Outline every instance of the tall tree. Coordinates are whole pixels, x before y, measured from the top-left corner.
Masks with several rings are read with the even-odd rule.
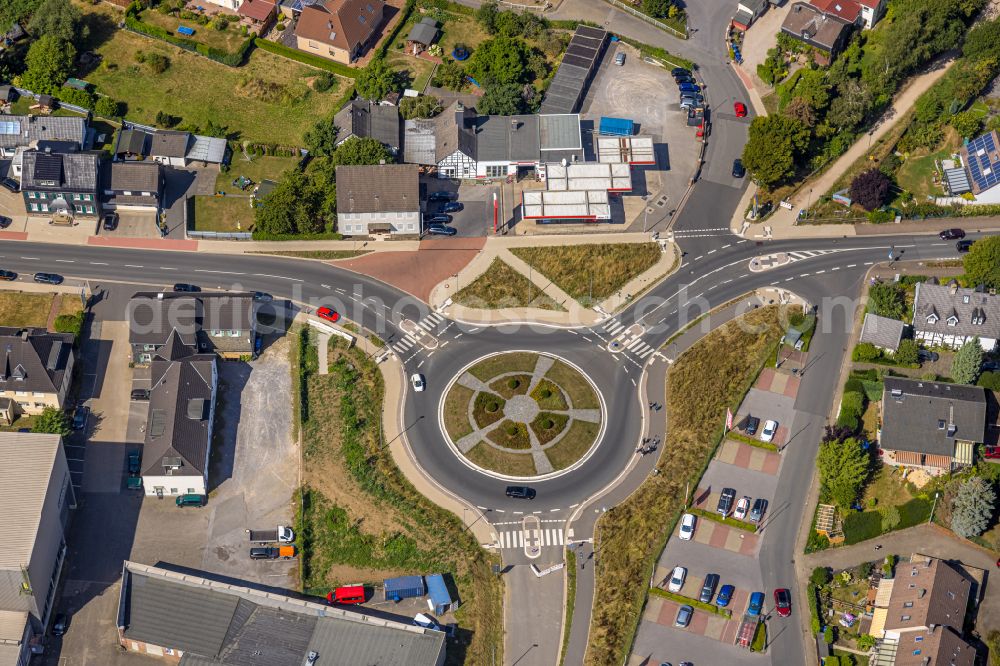
[[[255,211],[255,232],[262,232],[268,234],[300,234],[304,235],[320,233],[328,229],[334,218],[335,204],[335,186],[320,169],[306,173],[298,168],[285,172],[275,189],[262,200],[261,204]]]
[[[858,498],[869,474],[869,456],[862,448],[859,441],[854,438],[849,438],[842,441],[832,441],[821,444],[817,462],[821,485],[835,504],[846,510]]]
[[[962,345],[953,357],[951,369],[951,378],[957,383],[971,385],[975,384],[980,374],[983,360],[983,350],[978,336]]]
[[[967,538],[980,535],[989,527],[993,514],[996,498],[996,491],[992,484],[979,477],[971,477],[959,486],[955,499],[953,500],[951,524],[952,530],[960,537]]]
[[[482,85],[501,83],[521,83],[527,81],[527,76],[531,74],[526,64],[528,60],[529,48],[523,40],[506,37],[496,37],[482,43],[472,56],[467,72]]]
[[[336,165],[377,165],[382,162],[389,163],[394,161],[392,156],[388,149],[378,140],[370,137],[353,137],[336,148],[332,155],[332,162]]]
[[[67,436],[71,433],[71,426],[69,416],[63,410],[53,407],[46,407],[41,414],[36,419],[31,432],[39,433],[58,434],[58,435]]]
[[[339,131],[331,119],[323,119],[318,122],[310,129],[306,133],[304,137],[304,142],[310,154],[315,157],[328,157],[332,155],[336,148]]]
[[[766,188],[770,188],[794,174],[796,160],[809,142],[810,131],[799,121],[779,114],[754,118],[750,125],[748,141],[744,147],[742,158],[744,164],[758,182]]]
[[[439,99],[431,95],[421,95],[417,97],[406,97],[402,99],[399,106],[401,115],[404,119],[425,118],[430,118],[435,116],[443,110]]]
[[[79,44],[86,39],[89,33],[87,26],[82,22],[82,14],[79,9],[68,0],[43,0],[33,13],[28,28],[30,33],[37,36],[50,35],[71,43]]]
[[[36,93],[52,94],[58,91],[72,70],[76,52],[71,44],[53,35],[45,34],[33,42],[28,52],[26,59],[27,69],[20,80],[22,86]]]
[[[851,182],[849,191],[852,200],[867,210],[870,211],[880,207],[884,204],[888,196],[891,185],[888,177],[877,169],[869,169],[857,175]]]
[[[0,2],[0,33],[6,33],[12,26],[15,22],[19,22],[30,15],[40,3],[40,0],[4,0],[4,2]]]
[[[525,109],[525,101],[522,94],[522,86],[516,83],[508,83],[504,84],[496,84],[488,86],[477,104],[477,108],[480,113],[487,115],[513,115],[523,113]]]
[[[989,236],[976,241],[963,259],[963,265],[967,279],[974,285],[984,285],[989,288],[1000,288],[1000,236]]]
[[[394,92],[398,88],[399,74],[388,65],[383,57],[376,57],[361,72],[355,81],[356,91],[360,97],[377,102],[385,98],[389,93]]]

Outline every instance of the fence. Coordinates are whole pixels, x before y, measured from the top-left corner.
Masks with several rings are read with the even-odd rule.
[[[187,238],[207,240],[223,240],[248,241],[252,239],[252,232],[224,232],[202,231],[186,230]]]
[[[687,39],[687,34],[680,31],[653,18],[618,0],[604,0],[614,6],[624,10],[636,17],[666,32],[669,32],[682,39]]]

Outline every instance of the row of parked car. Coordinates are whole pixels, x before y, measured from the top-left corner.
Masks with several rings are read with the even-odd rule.
[[[714,604],[720,608],[725,608],[729,606],[735,592],[735,586],[728,584],[718,587],[721,580],[720,574],[709,573],[705,577],[699,593],[698,602],[705,604]],[[785,588],[779,588],[774,591],[775,610],[779,616],[788,617],[791,613],[791,598],[790,591]],[[686,582],[687,568],[680,566],[674,568],[668,583],[668,591],[679,594]],[[763,610],[765,599],[764,593],[759,591],[751,593],[746,610],[746,614],[752,617],[759,616]],[[694,611],[692,606],[685,604],[679,607],[675,620],[675,626],[685,629],[689,624]]]
[[[457,234],[457,230],[453,227],[448,226],[453,220],[451,213],[459,212],[464,208],[463,204],[457,201],[459,195],[455,192],[445,191],[435,191],[428,196],[428,202],[438,204],[436,212],[427,216],[424,220],[426,234],[452,236]]]

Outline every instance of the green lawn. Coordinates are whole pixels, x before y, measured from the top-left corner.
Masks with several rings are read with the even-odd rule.
[[[478,466],[505,474],[516,476],[533,476],[537,473],[531,454],[520,454],[504,452],[497,449],[484,442],[480,442],[465,455],[468,459]]]
[[[512,449],[529,449],[531,444],[526,425],[508,420],[506,420],[497,427],[492,430],[488,435],[489,440],[501,447]]]
[[[564,469],[577,461],[588,451],[595,441],[600,424],[577,420],[573,420],[570,429],[558,443],[544,451],[554,469]]]
[[[546,310],[565,311],[562,306],[546,294],[527,278],[499,258],[495,258],[487,270],[472,282],[459,290],[452,297],[453,302],[467,307],[481,309],[493,309],[513,307],[533,307]]]
[[[531,375],[512,375],[494,380],[489,387],[506,399],[509,399],[515,395],[522,395],[526,393],[530,385],[531,379]]]
[[[232,182],[241,176],[248,178],[257,183],[267,179],[279,182],[283,173],[295,167],[300,159],[293,157],[286,157],[266,156],[256,157],[250,161],[246,161],[241,153],[237,152],[233,155],[231,167],[228,173],[219,173],[216,179],[216,191],[239,194],[249,194],[253,190],[242,191]]]
[[[951,154],[958,149],[958,144],[949,139],[942,148],[932,153],[928,153],[924,148],[914,151],[900,167],[896,175],[899,187],[912,193],[918,202],[924,200],[927,195],[944,196],[941,186],[933,183],[933,175],[935,167],[935,160],[949,159]],[[951,130],[948,137],[957,142],[957,135]]]
[[[560,361],[556,361],[546,374],[545,377],[559,385],[566,393],[572,403],[572,407],[576,409],[598,409],[600,405],[596,394],[588,382],[573,368]]]
[[[229,25],[226,30],[220,31],[209,25],[199,25],[196,21],[187,19],[179,19],[173,15],[163,14],[154,10],[148,10],[141,13],[140,20],[147,24],[160,27],[177,36],[230,52],[236,51],[247,36],[240,34],[239,26],[235,22]],[[184,26],[192,28],[195,32],[193,36],[176,34],[178,26]]]
[[[554,383],[543,379],[536,386],[531,392],[530,396],[536,401],[541,409],[546,410],[566,410],[568,407],[562,393]]]
[[[510,372],[524,372],[529,373],[533,372],[538,360],[538,354],[527,352],[514,352],[493,356],[482,361],[469,368],[468,372],[482,381],[486,381],[498,375]]]
[[[408,81],[407,87],[415,90],[422,91],[429,81],[432,72],[434,68],[434,63],[422,59],[407,55],[403,52],[394,48],[389,49],[386,60],[389,65],[398,71],[407,73]]]
[[[249,198],[202,196],[194,196],[194,215],[189,222],[190,228],[197,231],[235,232],[251,232],[254,219],[254,214],[249,204]]]
[[[468,417],[468,405],[474,394],[472,389],[456,384],[452,388],[444,405],[443,418],[446,431],[453,441],[457,441],[463,437],[471,433],[473,429]]]
[[[104,58],[94,71],[81,74],[100,92],[127,103],[127,118],[140,123],[153,124],[159,110],[180,119],[179,126],[204,128],[210,120],[224,127],[235,138],[294,146],[302,146],[304,132],[321,118],[333,112],[349,82],[342,79],[336,91],[318,93],[309,85],[320,70],[256,49],[252,52],[246,64],[238,68],[232,68],[152,38],[116,29],[115,24],[122,20],[122,13],[109,5],[78,4],[85,15],[91,35],[85,48],[94,50]],[[171,62],[163,74],[155,74],[147,65],[137,62],[136,54],[140,52],[164,54]]]

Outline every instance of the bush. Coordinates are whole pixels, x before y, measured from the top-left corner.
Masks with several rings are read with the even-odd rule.
[[[979,376],[976,385],[992,391],[1000,391],[1000,372],[992,371],[984,372]]]
[[[360,71],[342,64],[270,41],[260,38],[255,39],[251,38],[256,47],[274,54],[293,60],[352,79],[356,78]]]
[[[828,625],[824,630],[823,635],[824,641],[828,644],[832,644],[834,641],[834,632],[833,627]],[[827,664],[829,664],[829,658],[827,658]]]
[[[893,212],[881,210],[873,210],[868,213],[867,216],[870,223],[877,224],[883,224],[891,222],[896,218]]]
[[[919,346],[914,339],[905,339],[900,341],[899,345],[893,357],[898,364],[905,365],[911,365],[919,362]]]
[[[861,342],[855,346],[852,352],[852,360],[856,362],[875,362],[881,355],[881,351],[871,343],[867,342]]]
[[[313,81],[313,88],[319,92],[326,92],[336,85],[336,79],[331,72],[323,72]]]
[[[896,528],[900,522],[900,513],[897,507],[890,505],[886,505],[879,508],[878,512],[881,517],[881,528],[883,532],[887,532]]]
[[[85,91],[72,88],[61,88],[58,93],[58,97],[60,101],[90,110],[94,109],[94,98],[93,94]]]
[[[852,201],[871,211],[883,205],[889,193],[891,183],[888,177],[877,169],[870,169],[857,175],[850,184],[850,194]]]
[[[819,587],[826,585],[832,580],[832,571],[827,567],[816,567],[810,575],[810,582]]]
[[[882,533],[881,524],[881,516],[879,512],[875,511],[858,512],[853,511],[848,513],[843,522],[843,530],[845,537],[845,544],[850,545],[877,537]]]
[[[122,105],[109,97],[102,96],[97,101],[94,108],[95,114],[106,118],[114,118],[122,116]]]
[[[72,431],[69,415],[62,410],[54,407],[46,407],[43,411],[36,419],[31,431],[36,433],[59,434],[57,435],[68,436]]]
[[[55,321],[54,327],[57,332],[64,333],[69,333],[73,334],[75,338],[79,338],[82,330],[83,320],[83,312],[75,314],[63,314],[58,316]]]

